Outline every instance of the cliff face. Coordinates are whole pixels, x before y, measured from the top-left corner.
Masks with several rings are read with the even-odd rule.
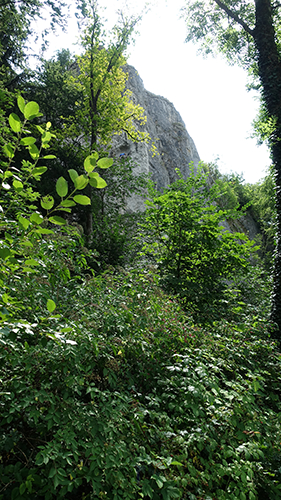
[[[147,131],[157,147],[158,154],[154,155],[150,150],[151,145],[143,143],[134,143],[126,138],[125,134],[113,137],[111,154],[114,156],[125,155],[130,157],[136,165],[135,169],[136,173],[142,173],[151,174],[151,178],[156,184],[156,189],[161,190],[169,185],[177,179],[176,168],[180,170],[185,180],[190,174],[190,163],[192,162],[196,172],[200,159],[195,144],[186,129],[184,122],[172,103],[165,98],[154,94],[145,89],[142,80],[134,67],[127,65],[124,70],[128,73],[127,87],[132,93],[133,101],[143,107],[147,121],[142,130]],[[228,230],[245,232],[252,240],[258,233],[258,226],[248,213],[233,225],[232,229],[226,222],[225,226]],[[128,210],[135,211],[145,209],[143,199],[137,196],[132,196],[128,201]]]
[[[125,138],[125,136],[114,136],[112,143],[112,152],[114,155],[125,154],[131,157],[137,165],[136,171],[150,173],[152,179],[156,184],[157,190],[166,187],[177,179],[175,168],[179,168],[186,179],[191,171],[189,165],[192,161],[196,170],[200,159],[194,143],[186,130],[185,125],[179,113],[177,112],[172,103],[163,97],[155,95],[145,89],[142,81],[136,70],[131,66],[126,66],[125,70],[128,74],[128,79],[127,86],[131,90],[133,101],[143,107],[147,120],[145,125],[142,130],[147,131],[157,147],[158,154],[153,156],[149,144],[139,143],[133,143]]]

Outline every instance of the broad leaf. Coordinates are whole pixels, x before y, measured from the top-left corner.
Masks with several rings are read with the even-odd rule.
[[[53,216],[48,219],[49,221],[50,222],[57,225],[65,225],[66,223],[65,219],[61,218],[63,217],[55,216]]]
[[[39,151],[36,145],[35,144],[31,144],[28,148],[29,152],[30,155],[33,160],[35,160],[39,159],[40,153],[39,155]]]
[[[77,195],[73,198],[75,202],[81,205],[90,205],[91,203],[91,201],[89,197],[87,196],[81,195]]]
[[[61,207],[68,207],[66,208],[76,206],[76,203],[72,200],[63,200],[60,204]]]
[[[21,121],[17,114],[13,113],[9,115],[9,123],[11,128],[13,132],[18,133],[20,132],[21,128]]]
[[[43,197],[40,201],[42,208],[44,208],[46,210],[51,210],[53,208],[54,204],[54,198],[50,195],[46,195],[48,196]]]
[[[67,195],[68,191],[68,184],[66,180],[62,177],[61,177],[57,180],[56,185],[56,191],[58,195],[62,198],[63,198]]]
[[[98,160],[97,165],[98,167],[102,169],[106,169],[113,165],[114,160],[111,158],[102,158]]]
[[[30,217],[30,221],[37,224],[41,224],[42,223],[44,219],[43,219],[42,215],[36,212],[34,212]]]
[[[75,179],[79,176],[77,175],[79,175],[76,170],[72,169],[69,169],[68,172],[71,179],[74,184]]]
[[[96,178],[91,178],[89,182],[91,186],[96,188],[99,189],[105,188],[107,185],[106,181],[100,177]]]
[[[13,182],[13,186],[15,190],[20,191],[23,189],[23,185],[21,181],[15,180]]]
[[[3,151],[6,157],[7,156],[9,158],[13,158],[14,156],[14,148],[10,143],[3,145]]]
[[[35,177],[35,176],[39,176],[46,172],[49,169],[45,166],[41,166],[43,167],[38,167],[34,168],[31,175]]]
[[[47,308],[50,313],[51,313],[56,309],[56,305],[54,301],[50,299],[48,299],[47,302]]]
[[[47,155],[43,156],[43,159],[54,159],[57,157],[55,155],[49,154],[51,155]]]
[[[36,142],[36,138],[35,138],[31,136],[30,137],[26,137],[21,139],[20,144],[25,145],[23,146],[28,146],[34,144]]]
[[[84,167],[85,171],[89,173],[93,171],[96,166],[96,159],[94,155],[89,155],[84,161]]]
[[[30,221],[21,216],[18,219],[18,221],[22,227],[26,230],[29,226],[30,225]]]
[[[74,181],[74,185],[76,189],[80,190],[84,189],[87,185],[89,181],[87,177],[84,176],[86,175],[81,175],[77,177],[76,177]]]
[[[38,103],[34,102],[35,101],[30,101],[25,105],[23,113],[24,113],[24,117],[28,120],[38,116],[42,114],[39,113],[39,107]]]
[[[21,112],[24,113],[25,105],[25,101],[24,99],[20,94],[17,99],[17,104]]]

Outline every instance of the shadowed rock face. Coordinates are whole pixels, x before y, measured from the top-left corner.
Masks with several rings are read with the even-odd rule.
[[[131,66],[126,66],[125,70],[128,74],[128,78],[127,87],[131,90],[133,101],[143,107],[147,120],[146,124],[141,129],[147,131],[157,147],[158,154],[154,155],[150,150],[151,145],[143,143],[133,143],[124,136],[115,136],[112,141],[112,155],[117,156],[120,154],[125,154],[131,157],[136,164],[136,172],[150,173],[152,179],[156,184],[158,190],[166,187],[177,179],[175,168],[179,168],[186,179],[191,171],[189,165],[192,161],[196,170],[200,159],[194,143],[187,131],[184,123],[180,115],[176,110],[172,103],[163,97],[155,95],[145,89],[142,81],[136,70]]]

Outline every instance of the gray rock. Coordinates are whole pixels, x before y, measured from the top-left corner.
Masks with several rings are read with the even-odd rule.
[[[184,178],[187,178],[190,172],[190,163],[193,162],[196,171],[200,159],[197,150],[193,141],[186,130],[185,125],[180,115],[176,110],[172,103],[165,98],[154,94],[146,90],[140,77],[135,68],[128,65],[124,68],[128,75],[128,79],[127,86],[132,93],[132,97],[133,101],[143,107],[147,120],[146,124],[140,130],[147,131],[157,147],[158,154],[155,155],[150,151],[151,145],[143,143],[134,143],[126,138],[125,134],[121,136],[114,136],[112,143],[112,148],[111,153],[115,155],[125,154],[131,157],[137,165],[136,171],[146,173],[150,173],[152,179],[156,184],[157,189],[160,190],[166,187],[177,179],[175,169],[178,168],[181,172]]]

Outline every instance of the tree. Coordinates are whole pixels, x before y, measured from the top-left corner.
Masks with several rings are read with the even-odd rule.
[[[78,151],[90,154],[94,150],[100,153],[108,149],[113,135],[125,133],[133,141],[150,141],[149,134],[141,129],[146,120],[143,108],[131,100],[131,93],[126,87],[127,74],[124,69],[125,62],[124,53],[130,43],[134,29],[139,19],[134,17],[127,18],[120,14],[119,22],[112,28],[113,40],[109,40],[103,30],[103,23],[98,11],[98,3],[93,0],[89,3],[85,2],[85,9],[83,13],[87,25],[82,38],[83,54],[76,58],[76,75],[70,75],[70,81],[81,95],[81,99],[77,101],[75,113],[64,121],[64,131],[61,136],[63,141],[67,140],[68,144],[73,140]],[[90,242],[93,227],[92,210],[89,206],[86,220],[85,231]],[[90,186],[88,196],[92,197]]]
[[[63,26],[65,19],[63,13],[63,9],[66,4],[61,0],[54,2],[51,0],[0,0],[0,79],[8,89],[12,90],[18,81],[23,75],[23,73],[18,73],[19,70],[24,70],[28,53],[28,47],[27,42],[31,35],[35,35],[38,39],[39,35],[32,26],[32,21],[42,19],[42,14],[44,10],[48,13],[50,20],[50,24],[51,30],[57,25]],[[45,40],[48,33],[47,23],[46,28],[41,35]]]
[[[263,102],[269,119],[274,125],[269,141],[274,168],[274,174],[276,185],[276,206],[277,218],[276,222],[277,234],[277,241],[273,276],[274,280],[272,297],[271,318],[272,325],[271,330],[272,337],[281,341],[281,102],[280,98],[281,92],[281,42],[280,38],[281,20],[281,5],[278,1],[264,0],[224,0],[194,1],[188,0],[184,12],[188,28],[187,41],[193,40],[200,42],[203,50],[208,53],[217,50],[225,55],[230,63],[237,62],[259,79]]]
[[[221,185],[216,182],[210,187],[208,180],[208,174],[200,171],[196,174],[192,174],[186,181],[180,179],[167,188],[163,194],[155,193],[152,200],[147,202],[148,208],[145,215],[146,222],[141,225],[146,230],[142,236],[145,242],[143,250],[145,255],[153,257],[158,265],[163,285],[178,296],[182,304],[190,310],[195,318],[202,322],[220,318],[225,301],[222,308],[222,300],[226,298],[225,293],[229,286],[229,281],[242,270],[244,274],[249,264],[247,260],[254,246],[244,234],[231,232],[225,229],[224,220],[239,218],[240,214],[236,208],[222,210],[217,202],[219,198],[225,194],[221,190]]]

